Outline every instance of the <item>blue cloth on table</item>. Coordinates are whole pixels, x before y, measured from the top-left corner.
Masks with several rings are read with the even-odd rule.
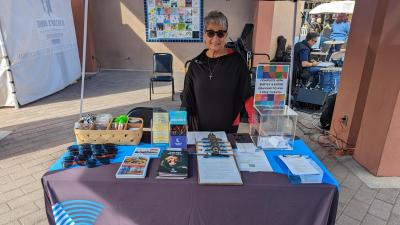
[[[285,167],[280,165],[280,163],[278,157],[280,155],[308,155],[324,172],[323,178],[322,181],[324,183],[333,185],[339,188],[339,184],[334,177],[327,169],[319,160],[302,140],[298,139],[299,140],[295,140],[293,150],[265,150],[264,152],[267,157],[274,172],[284,174],[288,174],[288,169]]]
[[[291,155],[289,154],[298,155],[307,155],[324,171],[324,175],[322,181],[324,183],[333,185],[339,188],[339,184],[333,176],[319,160],[302,140],[298,139],[299,140],[295,140],[293,150],[265,150],[264,152],[268,159],[273,170],[273,172],[283,174],[288,174],[287,168],[281,165],[277,156],[282,155]],[[136,146],[118,146],[118,153],[115,158],[111,160],[111,163],[121,163],[125,156],[130,156],[137,147],[141,148],[160,147],[160,155],[169,146],[166,144],[153,144],[153,145],[141,143],[140,145]],[[69,155],[68,150],[50,167],[49,171],[53,171],[63,169],[62,162],[64,157]],[[81,167],[79,165],[75,165],[69,168]]]

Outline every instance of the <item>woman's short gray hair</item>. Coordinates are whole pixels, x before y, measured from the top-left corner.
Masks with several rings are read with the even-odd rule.
[[[222,25],[225,31],[229,30],[228,29],[228,20],[227,18],[222,12],[218,11],[212,11],[205,17],[204,22],[204,30],[206,30],[208,25],[208,24],[213,23],[217,24]]]

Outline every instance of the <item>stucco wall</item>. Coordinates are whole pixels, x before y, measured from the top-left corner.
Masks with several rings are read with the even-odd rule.
[[[270,48],[270,55],[272,60],[274,58],[277,46],[277,36],[283,35],[287,40],[287,45],[292,45],[293,27],[294,7],[294,3],[290,1],[275,1],[274,8],[273,22],[271,35]],[[296,27],[296,34],[300,33],[301,16],[300,12],[304,9],[304,1],[299,1],[297,10]]]
[[[185,62],[199,54],[204,47],[204,43],[149,43],[145,42],[144,6],[142,0],[119,0],[121,1],[100,0],[92,1],[92,10],[94,37],[97,57],[103,68],[145,70],[151,70],[152,66],[152,54],[155,52],[168,52],[173,54],[174,58],[174,70],[183,70]],[[241,33],[245,23],[252,23],[254,14],[255,5],[255,1],[251,0],[204,0],[204,12],[205,16],[211,10],[217,9],[225,13],[229,21],[229,37],[235,40]]]
[[[356,160],[376,175],[381,176],[400,176],[399,149],[400,138],[399,109],[399,99],[400,83],[398,57],[400,49],[400,33],[398,27],[400,20],[399,14],[400,4],[399,0],[380,0],[376,10],[385,16],[375,18],[374,25],[379,27],[379,32],[374,32],[374,35],[378,35],[376,52],[372,53],[375,55],[373,64],[373,68],[370,72],[370,81],[366,97],[361,124],[357,140],[356,149],[354,156]],[[359,4],[365,4],[362,0]]]
[[[271,47],[271,35],[273,23],[274,15],[274,7],[275,1],[258,1],[256,7],[254,22],[253,44],[254,48],[253,48],[255,53],[259,53],[263,54],[266,53],[271,55],[270,49]],[[254,60],[253,64],[256,65],[260,63],[264,63],[268,62],[268,58],[265,56],[258,56],[254,56]]]
[[[73,13],[74,22],[76,35],[78,44],[79,56],[82,63],[82,59],[83,38],[83,34],[84,26],[83,28],[84,18],[84,1],[80,0],[71,0],[71,5]],[[88,21],[87,40],[86,63],[86,72],[92,72],[96,71],[98,66],[94,57],[96,56],[95,48],[93,40],[93,35],[92,18],[89,14]]]

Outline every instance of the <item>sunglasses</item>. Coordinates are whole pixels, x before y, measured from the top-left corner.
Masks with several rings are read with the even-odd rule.
[[[213,38],[216,34],[218,38],[223,38],[227,32],[228,31],[220,30],[216,31],[212,30],[206,30],[206,33],[209,38]]]

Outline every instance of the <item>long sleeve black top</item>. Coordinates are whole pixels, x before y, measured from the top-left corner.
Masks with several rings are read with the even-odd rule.
[[[189,129],[203,131],[224,131],[229,133],[236,132],[233,126],[233,122],[244,106],[246,99],[251,96],[250,87],[250,76],[244,60],[240,54],[235,52],[216,58],[209,58],[206,54],[207,48],[198,56],[192,60],[188,69],[185,79],[182,103],[182,107],[187,109],[189,116]],[[210,79],[210,74],[213,77]]]

